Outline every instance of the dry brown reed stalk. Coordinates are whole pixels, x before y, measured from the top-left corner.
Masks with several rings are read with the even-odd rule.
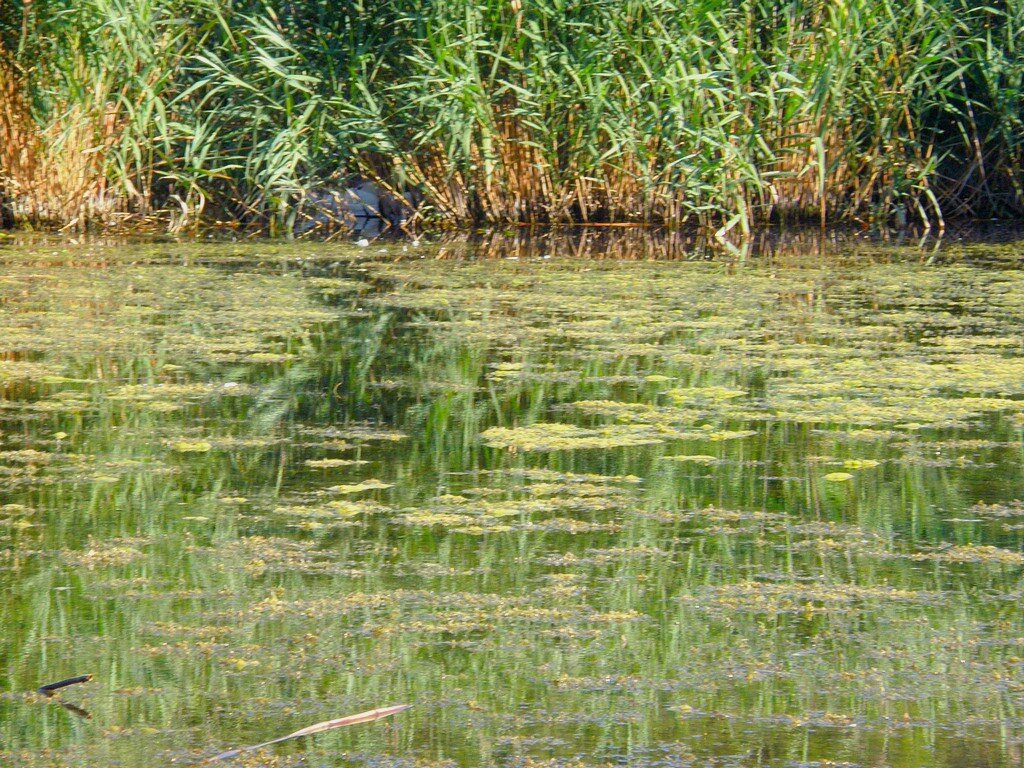
[[[0,45],[0,201],[18,197],[25,186],[25,180],[34,176],[35,148],[38,138],[27,104],[24,79],[18,76],[4,49]]]
[[[31,224],[54,224],[69,228],[80,228],[91,222],[110,220],[112,214],[123,208],[123,201],[116,195],[108,194],[105,163],[118,131],[118,121],[112,105],[106,102],[66,105],[59,112],[60,118],[41,128],[32,114],[28,104],[26,79],[18,74],[8,57],[0,49],[0,187],[18,220]]]
[[[211,761],[225,760],[233,758],[241,754],[258,750],[276,744],[302,737],[312,735],[339,728],[373,721],[393,715],[409,709],[413,705],[401,704],[367,711],[352,715],[315,724],[275,739],[257,745],[229,750],[212,757]]]

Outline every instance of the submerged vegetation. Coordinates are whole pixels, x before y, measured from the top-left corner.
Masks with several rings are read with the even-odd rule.
[[[432,217],[447,222],[649,221],[745,230],[760,222],[786,218],[845,219],[881,224],[942,224],[944,217],[1014,216],[1024,213],[1024,2],[854,0],[844,3],[699,0],[490,0],[357,2],[182,0],[37,0],[0,4],[0,205],[5,219],[79,226],[160,212],[171,229],[181,229],[204,215],[289,232],[308,192],[342,185],[350,173],[373,177],[393,188],[417,187],[431,203]]]
[[[736,261],[616,261],[563,257],[564,240],[500,243],[493,236],[478,247],[214,244],[0,246],[0,590],[0,764],[28,768],[194,763],[383,702],[416,702],[401,718],[238,753],[236,765],[392,768],[552,768],[861,765],[1011,768],[1020,765],[1024,723],[1024,374],[1024,284],[1019,245],[964,247],[955,259],[890,249]],[[95,677],[61,702],[37,692],[41,685],[87,672]]]

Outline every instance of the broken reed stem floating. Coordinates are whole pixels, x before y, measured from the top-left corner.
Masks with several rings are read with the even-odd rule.
[[[376,709],[337,719],[326,721],[306,727],[282,737],[251,746],[233,749],[216,755],[209,761],[227,760],[244,753],[254,751],[293,739],[316,734],[338,728],[369,722],[393,715],[411,708],[411,704],[402,704]]]
[[[65,679],[39,687],[36,692],[49,697],[53,696],[55,692],[63,688],[76,684],[88,682],[93,679],[93,675],[87,674]]]

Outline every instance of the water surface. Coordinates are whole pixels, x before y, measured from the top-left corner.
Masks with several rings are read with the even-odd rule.
[[[796,247],[742,260],[665,247],[603,236],[599,239],[493,237],[478,245],[421,246],[0,243],[0,764],[29,767],[180,765],[377,705],[415,704],[393,719],[296,741],[235,761],[248,766],[634,766],[1017,766],[1024,724],[1024,276],[1021,245],[978,245],[929,251],[879,246]],[[44,683],[88,672],[95,679],[60,693],[90,719],[31,692]]]

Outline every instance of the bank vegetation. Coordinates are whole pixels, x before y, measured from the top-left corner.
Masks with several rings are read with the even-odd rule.
[[[939,227],[946,218],[1018,217],[1024,210],[1024,0],[980,4],[959,0],[449,0],[187,0],[13,0],[0,4],[0,203],[6,223],[88,227],[149,218],[179,230],[205,220],[227,220],[277,233],[291,231],[303,199],[312,190],[341,187],[355,173],[397,189],[417,187],[438,223],[654,222],[741,232],[768,221],[850,221],[890,226],[914,223]]]

